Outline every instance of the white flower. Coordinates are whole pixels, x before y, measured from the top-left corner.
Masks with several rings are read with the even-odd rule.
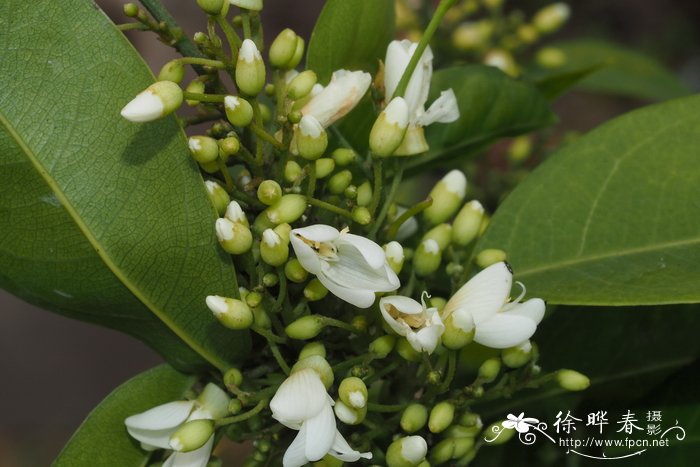
[[[428,146],[423,135],[422,128],[436,122],[447,123],[457,120],[460,115],[455,94],[452,89],[442,91],[440,95],[430,106],[426,112],[425,107],[429,92],[432,73],[432,63],[433,55],[429,45],[423,53],[408,83],[404,96],[409,108],[409,126],[404,141],[395,154],[400,155],[410,155],[426,151]],[[407,40],[395,40],[390,43],[387,49],[384,72],[385,102],[388,103],[392,98],[398,84],[412,56],[417,48],[418,44]]]
[[[141,443],[142,448],[149,451],[157,449],[172,449],[171,437],[181,425],[190,421],[202,419],[212,420],[223,416],[227,413],[228,397],[218,386],[209,383],[198,400],[169,402],[153,408],[142,413],[131,416],[125,419],[125,423],[128,433]],[[180,452],[174,451],[164,463],[164,467],[205,467],[210,457],[214,441],[213,434],[202,447],[189,452]]]
[[[545,305],[543,300],[536,298],[520,303],[525,293],[525,287],[519,283],[523,289],[522,293],[514,302],[507,303],[512,285],[512,271],[507,263],[499,262],[488,267],[472,278],[452,296],[442,311],[442,317],[445,321],[451,316],[454,324],[466,332],[475,330],[474,341],[491,348],[505,348],[517,346],[530,338],[534,333],[545,312]]]
[[[539,423],[539,420],[534,418],[524,418],[524,412],[517,417],[511,414],[507,414],[507,420],[502,422],[502,427],[509,429],[514,429],[520,433],[527,433],[530,427]]]
[[[330,83],[319,92],[317,87],[312,90],[312,97],[301,110],[302,115],[315,117],[324,129],[328,127],[351,111],[365,94],[371,83],[371,74],[360,71],[337,70],[333,73]]]
[[[424,352],[433,353],[445,328],[436,307],[426,308],[424,295],[420,303],[408,297],[398,296],[390,296],[381,298],[379,304],[380,310],[385,320],[396,333],[406,337],[411,346],[418,352]]]
[[[337,429],[332,406],[334,401],[327,393],[319,375],[312,368],[305,368],[291,374],[280,386],[270,402],[270,407],[273,417],[284,425],[299,432],[285,453],[283,460],[283,467],[299,467],[311,462],[318,461],[327,454],[347,462],[353,462],[362,458],[371,459],[371,453],[361,453],[352,449]]]
[[[375,299],[375,292],[386,292],[396,290],[400,285],[399,279],[387,262],[384,250],[371,240],[349,233],[345,230],[341,231],[327,225],[319,224],[292,230],[291,241],[295,253],[303,268],[316,276],[329,291],[341,299],[360,308],[366,308],[372,305]]]

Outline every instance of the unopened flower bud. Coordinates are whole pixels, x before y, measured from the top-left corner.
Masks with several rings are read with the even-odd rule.
[[[297,220],[303,214],[306,209],[307,205],[305,196],[298,194],[285,194],[277,202],[266,210],[269,221],[275,224],[288,223],[290,224]]]
[[[529,45],[535,43],[539,37],[539,33],[537,29],[533,26],[529,24],[523,24],[518,27],[516,31],[517,37],[525,44]]]
[[[391,241],[383,247],[385,252],[387,262],[393,271],[398,274],[401,270],[404,262],[404,253],[403,248],[401,244],[395,241]]]
[[[495,380],[499,373],[501,368],[501,363],[500,359],[496,358],[489,358],[481,364],[478,371],[478,375],[480,380],[485,383],[489,383]]]
[[[344,170],[335,174],[329,179],[328,184],[329,191],[334,194],[341,194],[349,186],[352,181],[352,172],[349,170]]]
[[[263,7],[263,0],[228,0],[231,4],[240,7],[240,8],[255,11],[261,11]]]
[[[536,13],[533,19],[533,23],[536,29],[543,34],[549,34],[558,30],[568,19],[570,15],[570,7],[564,3],[554,3],[543,8]]]
[[[193,158],[198,162],[205,164],[216,160],[219,155],[219,147],[217,141],[213,138],[206,136],[193,136],[188,139],[188,145]]]
[[[283,264],[287,261],[289,254],[289,239],[284,240],[279,234],[269,227],[263,232],[260,247],[260,252],[262,260],[267,264],[274,266],[279,266]]]
[[[357,153],[351,149],[343,148],[338,148],[333,151],[332,156],[335,162],[339,166],[345,166],[353,162],[357,157]]]
[[[295,258],[288,261],[285,265],[284,269],[285,275],[287,279],[293,282],[298,283],[305,281],[308,276],[308,272],[302,267],[300,262]]]
[[[480,202],[476,200],[472,200],[464,205],[455,218],[452,224],[452,242],[457,245],[462,246],[466,246],[478,237],[484,213],[484,209]]]
[[[355,409],[361,409],[366,407],[368,396],[367,387],[362,379],[355,377],[348,377],[343,380],[340,385],[338,391],[339,397],[346,405]]]
[[[225,138],[218,140],[219,154],[224,161],[228,160],[230,156],[237,154],[240,148],[240,143],[237,137],[233,136],[230,136]]]
[[[551,69],[558,68],[562,66],[566,63],[567,59],[566,55],[561,49],[553,47],[545,47],[538,51],[535,58],[537,63],[542,67]]]
[[[413,433],[422,429],[428,421],[428,410],[423,404],[414,403],[407,406],[401,416],[400,423],[401,428],[407,433]]]
[[[199,79],[195,79],[189,83],[185,89],[186,92],[192,93],[201,94],[205,92],[205,83]],[[199,101],[187,99],[186,102],[187,106],[193,107],[199,105]]]
[[[429,416],[428,425],[429,430],[433,433],[440,433],[450,426],[454,417],[454,407],[452,403],[444,401],[435,405],[431,411]]]
[[[506,253],[502,250],[496,249],[485,249],[478,253],[475,258],[475,262],[480,268],[485,268],[494,264],[500,262],[506,261],[507,257]]]
[[[447,462],[453,458],[455,449],[455,440],[451,438],[446,438],[431,447],[430,454],[430,460],[432,465],[438,465],[443,464]]]
[[[495,67],[499,69],[510,76],[515,77],[519,75],[519,69],[511,53],[506,50],[500,49],[494,49],[487,53],[483,60],[484,64]]]
[[[320,158],[315,161],[315,170],[317,179],[321,179],[327,176],[334,170],[335,166],[335,161],[331,158]]]
[[[246,226],[249,226],[249,223],[245,214],[240,205],[237,201],[233,200],[228,205],[224,217],[228,220],[233,223],[240,223]]]
[[[299,354],[298,360],[302,360],[308,357],[315,356],[313,355],[319,356],[325,359],[326,357],[326,350],[324,345],[320,342],[312,342],[305,345],[302,349]]]
[[[296,43],[296,48],[293,56],[291,60],[287,65],[287,69],[294,69],[301,61],[303,57],[305,48],[305,42],[303,38],[299,37]]]
[[[395,345],[396,341],[396,337],[392,335],[386,335],[376,339],[370,343],[368,350],[375,358],[386,358],[393,349]]]
[[[317,301],[323,299],[328,294],[328,290],[316,277],[307,284],[303,291],[305,298],[310,301]]]
[[[343,192],[344,197],[348,199],[349,200],[354,200],[357,196],[357,186],[352,184],[351,184],[347,186]]]
[[[321,316],[317,315],[308,315],[297,319],[285,328],[285,332],[290,338],[295,339],[304,340],[313,338],[317,336],[325,326],[325,324]]]
[[[219,215],[223,215],[225,212],[230,201],[230,197],[224,188],[218,183],[214,181],[208,180],[204,182],[209,198],[215,209]]]
[[[447,348],[453,350],[458,350],[464,347],[473,341],[475,330],[472,323],[471,328],[467,331],[458,326],[454,323],[454,313],[444,320],[445,328],[442,337],[442,344]]]
[[[428,449],[426,441],[420,436],[410,436],[400,438],[391,443],[386,454],[386,462],[388,467],[416,467],[424,460]]]
[[[515,435],[516,431],[515,429],[507,429],[502,426],[503,421],[498,421],[488,426],[484,431],[484,439],[491,445],[500,445],[504,444],[510,440]]]
[[[432,239],[436,242],[441,250],[443,250],[449,246],[452,236],[452,225],[445,223],[441,223],[430,230],[423,236],[422,240]]]
[[[357,188],[357,192],[356,201],[359,206],[369,206],[372,200],[373,193],[371,185],[369,181],[366,181]]]
[[[274,204],[280,199],[282,195],[282,191],[281,187],[277,181],[271,180],[264,180],[258,187],[257,192],[257,196],[260,201],[264,204],[269,206]]]
[[[232,222],[224,217],[216,220],[215,228],[217,237],[221,245],[225,251],[231,254],[241,254],[249,251],[252,245],[252,234],[249,228],[244,224],[237,222]]]
[[[370,212],[367,207],[361,206],[356,206],[352,211],[352,217],[354,221],[361,225],[368,225],[372,220],[372,216]]]
[[[226,387],[231,388],[236,388],[240,387],[243,382],[243,375],[238,368],[231,368],[224,373],[224,383]]]
[[[284,179],[288,182],[293,183],[297,181],[301,177],[303,170],[297,162],[293,161],[288,161],[285,165],[284,172],[283,171]]]
[[[253,315],[247,304],[241,300],[226,297],[216,296],[207,296],[206,303],[209,308],[214,314],[217,319],[227,328],[236,330],[247,329],[253,322]]]
[[[533,347],[529,340],[517,346],[509,348],[503,350],[501,357],[504,364],[510,368],[518,368],[523,366],[531,360],[533,352]]]
[[[357,425],[363,422],[366,415],[367,409],[366,407],[360,408],[355,408],[347,405],[341,400],[337,400],[334,406],[334,411],[337,418],[344,423],[350,425]]]
[[[433,188],[429,195],[433,201],[432,205],[423,211],[423,215],[427,222],[432,225],[444,222],[450,218],[459,208],[466,194],[467,180],[464,174],[460,171],[455,169],[446,174]]]
[[[258,103],[258,107],[260,111],[261,116],[263,123],[268,123],[270,122],[272,117],[272,113],[270,107],[262,103]]]
[[[270,46],[269,53],[269,59],[271,66],[282,69],[287,69],[294,68],[289,66],[296,52],[298,37],[294,31],[288,28],[280,32]]]
[[[241,412],[243,408],[242,402],[238,399],[232,399],[229,403],[228,407],[228,411],[231,415],[235,415]]]
[[[262,281],[263,281],[263,285],[268,288],[273,287],[277,285],[279,281],[279,278],[277,274],[273,273],[268,273],[263,276]]]
[[[297,153],[306,159],[311,160],[315,160],[322,156],[326,149],[328,144],[328,137],[326,132],[315,117],[309,115],[303,116],[294,133],[294,140],[291,147],[295,147]]]
[[[123,6],[123,10],[124,14],[128,17],[132,17],[132,18],[137,16],[139,12],[139,8],[136,4],[132,3],[128,3]]]
[[[590,386],[590,381],[588,377],[576,371],[567,369],[561,369],[556,374],[556,380],[563,389],[570,391],[582,391],[586,389]]]
[[[308,368],[314,370],[320,377],[326,389],[330,388],[333,383],[334,379],[333,371],[329,363],[325,359],[325,358],[318,355],[313,355],[299,360],[292,366],[291,373]]]
[[[208,14],[214,16],[219,15],[221,12],[224,4],[224,0],[197,0],[197,3],[200,8]]]
[[[121,116],[130,121],[135,122],[147,122],[157,120],[170,114],[176,110],[181,106],[183,99],[183,94],[181,88],[175,83],[171,81],[158,81],[150,86],[140,93],[121,110]]]
[[[406,101],[401,97],[395,97],[389,103],[376,120],[370,132],[369,143],[370,150],[376,155],[380,157],[386,157],[392,155],[401,144],[404,138],[408,124],[408,117],[409,111]]]
[[[248,293],[245,298],[245,301],[248,306],[252,308],[258,307],[262,301],[262,295],[258,292],[253,291],[253,292]]]
[[[226,96],[224,99],[224,106],[227,118],[231,124],[241,127],[244,127],[250,124],[253,118],[254,113],[251,104],[246,100],[236,96]]]
[[[407,361],[412,362],[417,362],[421,360],[421,356],[420,352],[416,351],[410,343],[404,338],[399,338],[397,342],[396,347],[397,352],[401,357]]]
[[[287,94],[291,100],[296,100],[302,99],[308,95],[317,81],[317,76],[312,70],[305,70],[297,75],[289,84],[287,90]]]
[[[180,426],[171,436],[169,440],[169,444],[172,449],[179,452],[188,452],[193,451],[201,447],[207,442],[214,432],[214,421],[207,419],[199,419],[189,421]]]
[[[224,390],[214,383],[208,383],[204,388],[196,400],[200,407],[207,411],[214,419],[220,418],[227,415],[227,410],[230,399],[229,395]]]
[[[265,84],[265,66],[261,56],[254,42],[249,39],[245,39],[242,44],[239,51],[235,72],[235,81],[240,91],[250,96],[255,96],[262,90]]]
[[[452,34],[452,44],[459,50],[468,51],[482,49],[486,44],[493,29],[489,22],[485,20],[484,21],[474,22],[465,22],[456,27]]]
[[[264,329],[270,329],[272,325],[271,319],[266,311],[263,306],[257,306],[252,309],[254,320],[254,324],[258,327]]]
[[[414,254],[413,259],[414,270],[417,276],[424,277],[431,275],[439,268],[442,258],[442,251],[438,243],[432,239],[427,239],[420,243]]]
[[[159,72],[158,77],[157,76],[158,81],[171,81],[175,83],[180,84],[184,78],[185,70],[183,63],[179,60],[172,60],[164,65]]]

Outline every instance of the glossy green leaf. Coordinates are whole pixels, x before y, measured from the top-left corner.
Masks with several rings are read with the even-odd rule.
[[[431,149],[427,154],[407,159],[406,163],[408,168],[415,168],[433,161],[462,156],[474,148],[504,136],[514,136],[547,126],[555,122],[556,118],[549,106],[548,102],[535,86],[527,82],[515,80],[493,67],[478,65],[468,65],[438,71],[433,75],[428,105],[436,99],[440,92],[450,88],[454,90],[460,110],[460,117],[457,121],[447,124],[435,123],[427,127],[425,133]]]
[[[196,167],[188,153],[184,135],[173,118],[141,125],[122,120],[118,110],[154,78],[124,37],[94,5],[78,0],[54,2],[41,7],[14,0],[0,4],[0,47],[6,52],[0,64],[0,126],[3,214],[0,221],[3,243],[0,252],[2,286],[23,298],[49,308],[129,331],[165,354],[173,353],[173,363],[185,366],[193,362],[191,351],[182,349],[174,335],[212,364],[222,368],[246,352],[248,334],[230,332],[218,325],[203,301],[207,294],[232,294],[234,272],[230,259],[218,250],[212,226],[215,215]],[[42,28],[27,28],[25,24],[41,24]]]
[[[537,87],[547,99],[553,100],[560,96],[587,77],[593,74],[603,68],[604,64],[600,64],[569,70],[562,70],[561,72],[549,74],[535,81]]]
[[[138,442],[129,436],[123,423],[127,417],[168,402],[182,399],[194,382],[194,378],[181,374],[165,364],[142,373],[122,384],[110,394],[91,412],[71,438],[54,463],[53,467],[105,467],[118,465],[121,467],[142,466],[146,464],[152,453],[141,449]]]
[[[583,79],[578,83],[577,87],[584,90],[613,95],[654,100],[663,100],[687,95],[689,91],[686,85],[663,65],[656,60],[644,54],[622,46],[600,40],[584,39],[556,43],[551,46],[560,49],[568,58],[562,66],[552,70],[540,69],[532,71],[531,78],[538,79],[584,69],[588,67],[601,67],[598,71]]]
[[[507,251],[518,280],[525,283],[529,294],[541,297],[553,303],[605,305],[630,305],[699,302],[700,298],[700,234],[696,199],[700,199],[700,167],[697,163],[697,132],[700,127],[700,97],[690,97],[638,110],[611,121],[556,152],[517,187],[495,213],[489,228],[475,249],[498,248]]]
[[[379,61],[384,59],[386,48],[394,34],[394,0],[327,0],[317,21],[308,44],[307,61],[307,68],[316,72],[320,83],[326,84],[334,71],[339,69],[362,70],[375,74]]]

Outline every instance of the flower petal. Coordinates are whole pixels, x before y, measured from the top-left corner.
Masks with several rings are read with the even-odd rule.
[[[303,424],[301,428],[291,444],[286,451],[283,458],[283,467],[300,467],[306,465],[309,461],[305,454],[305,450],[307,435],[307,429]]]
[[[336,430],[334,442],[329,453],[332,456],[345,462],[355,462],[361,458],[372,459],[372,454],[369,452],[362,453],[353,449],[347,442],[340,432]]]
[[[442,314],[443,320],[458,309],[462,309],[471,313],[474,322],[477,326],[483,321],[496,314],[504,305],[509,295],[512,284],[512,272],[506,262],[499,262],[488,267],[476,275],[460,288],[444,307]]]
[[[400,283],[396,275],[385,262],[385,254],[380,247],[383,262],[381,266],[377,268],[372,267],[358,249],[346,242],[337,242],[337,261],[329,262],[322,264],[322,271],[332,280],[344,287],[370,290],[376,292],[387,292],[395,290],[399,287]]]
[[[282,383],[269,404],[273,418],[288,426],[291,424],[296,426],[299,422],[316,417],[328,403],[326,390],[319,376],[314,370],[307,368],[293,373]]]
[[[403,74],[410,60],[411,56],[409,53],[411,42],[407,40],[394,40],[388,45],[384,65],[384,82],[386,102],[390,101]]]
[[[422,304],[411,298],[404,296],[394,295],[383,297],[380,301],[380,310],[384,313],[384,306],[390,305],[394,307],[403,314],[418,314],[424,311]]]
[[[343,244],[348,244],[355,248],[364,258],[367,263],[374,269],[378,269],[385,263],[386,259],[384,250],[376,243],[364,237],[353,234],[348,233],[340,235],[338,242],[339,247]]]
[[[423,106],[427,100],[432,72],[432,63],[433,55],[431,50],[428,46],[423,53],[410,79],[404,95],[409,108],[409,114],[412,120],[419,114],[423,112]],[[403,74],[410,60],[417,48],[418,44],[407,40],[391,41],[387,49],[384,71],[385,75],[385,102],[390,101]]]
[[[448,123],[456,121],[460,116],[457,100],[453,90],[449,89],[445,91],[442,91],[439,97],[431,105],[428,110],[419,117],[417,123],[421,126],[427,126],[435,122]]]
[[[175,428],[184,422],[191,413],[195,403],[194,401],[173,401],[153,408],[139,414],[133,415],[125,419],[126,428],[133,428],[145,430],[160,430],[168,428]]]
[[[163,467],[205,467],[209,460],[213,446],[214,440],[213,434],[206,443],[202,447],[190,452],[175,452],[164,462]]]
[[[518,304],[511,304],[507,311],[501,311],[509,315],[514,314],[530,318],[538,325],[543,319],[546,307],[545,303],[542,299],[534,298]]]
[[[334,295],[342,300],[347,302],[359,308],[367,308],[373,305],[376,298],[374,291],[365,289],[344,287],[328,277],[324,273],[320,273],[316,276],[324,286]]]
[[[408,335],[407,338],[409,342],[416,351],[420,352],[424,351],[430,353],[434,351],[441,337],[445,330],[445,326],[441,320],[439,315],[435,309],[428,309],[428,324],[417,332]]]
[[[528,316],[523,316],[509,312],[497,314],[492,318],[477,324],[474,337],[474,341],[491,348],[502,349],[515,346],[532,337],[536,329],[537,323]]]
[[[328,242],[336,240],[340,236],[340,232],[336,229],[334,227],[322,224],[317,224],[291,230],[293,234],[297,234],[309,240],[316,242]]]
[[[321,265],[322,261],[316,251],[309,246],[309,245],[292,233],[290,236],[290,240],[295,254],[301,265],[305,270],[313,274],[318,275],[321,271]]]
[[[331,405],[326,403],[319,414],[314,418],[307,420],[302,428],[306,428],[306,433],[305,456],[311,461],[318,461],[329,452],[333,444],[335,438],[336,428],[335,416]]]
[[[330,83],[307,102],[301,110],[302,115],[312,115],[326,128],[352,110],[357,104],[367,91],[371,83],[371,74],[360,71],[337,70],[333,73]]]

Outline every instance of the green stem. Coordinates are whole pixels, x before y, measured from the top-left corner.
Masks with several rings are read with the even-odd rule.
[[[150,29],[145,25],[141,23],[135,22],[131,23],[126,23],[117,25],[117,29],[121,31],[135,30],[139,30],[146,31]]]
[[[235,61],[238,53],[238,49],[241,47],[242,41],[228,21],[225,17],[220,15],[216,17],[216,21],[219,26],[223,32],[227,40],[229,46],[231,50],[232,60]]]
[[[289,375],[291,370],[281,354],[278,347],[274,342],[268,341],[269,346],[273,356],[285,374],[285,375]]]
[[[456,368],[456,363],[458,352],[456,351],[449,351],[448,356],[448,366],[447,373],[444,380],[441,385],[441,390],[446,391],[448,390],[453,379],[455,374]]]
[[[261,399],[253,409],[242,414],[231,417],[223,418],[216,421],[216,426],[223,426],[239,422],[244,421],[254,416],[260,412],[266,407],[268,403],[268,399]]]
[[[402,404],[390,405],[374,403],[367,403],[367,410],[371,412],[381,412],[385,413],[390,412],[397,412],[403,410],[406,406],[406,404]]]
[[[195,57],[184,57],[174,60],[185,64],[197,65],[208,66],[214,68],[220,69],[224,69],[226,66],[222,61],[209,59],[205,58]]]
[[[277,298],[275,302],[274,308],[273,312],[278,312],[282,309],[287,292],[287,279],[282,266],[277,266],[277,272],[279,284],[279,289]]]
[[[430,197],[425,200],[413,206],[400,215],[388,228],[386,237],[389,241],[393,239],[396,235],[402,224],[412,217],[416,215],[431,206],[434,201]]]
[[[383,179],[383,161],[380,159],[374,159],[373,162],[373,171],[374,185],[371,203],[369,204],[369,210],[373,217],[379,204],[381,197],[382,193]]]
[[[352,213],[349,211],[324,201],[319,200],[311,197],[307,197],[307,203],[309,204],[343,216],[349,219],[353,219]]]
[[[286,343],[287,339],[276,335],[272,333],[272,332],[254,325],[250,327],[251,330],[260,335],[270,342],[279,344]]]
[[[226,187],[227,192],[231,193],[235,190],[235,186],[232,178],[229,172],[226,164],[220,156],[217,160],[217,165],[218,163],[219,170],[223,176]]]
[[[284,148],[284,145],[278,141],[271,135],[265,131],[261,124],[255,123],[251,123],[250,127],[254,134],[259,138],[267,142],[275,147],[280,150]],[[259,161],[262,163],[262,160]]]
[[[369,238],[375,238],[388,213],[388,211],[395,197],[401,182],[403,174],[403,169],[398,169],[394,174],[391,187],[379,214],[374,220],[374,224],[369,234]]]
[[[140,0],[140,2],[156,21],[165,23],[170,30],[178,30],[182,31],[182,29],[168,11],[162,4],[160,0]],[[175,42],[174,46],[183,56],[198,57],[204,57],[201,53],[191,40],[190,40],[186,34],[181,34],[180,38]]]
[[[316,177],[315,162],[312,161],[306,166],[308,174],[307,197],[312,198],[315,192],[316,186]]]
[[[246,11],[242,15],[242,24],[244,36],[247,39],[252,39],[251,30],[251,26],[250,13]]]
[[[224,102],[226,95],[220,94],[210,94],[196,93],[185,91],[183,93],[183,98],[186,100],[193,100],[201,102],[216,103],[220,103]]]
[[[418,63],[440,23],[447,10],[457,1],[455,0],[441,0],[430,22],[426,28],[420,41],[407,66],[394,92],[392,97],[403,97],[411,77]]]
[[[360,331],[351,325],[343,321],[328,317],[324,316],[320,316],[320,320],[324,325],[329,326],[335,327],[346,330],[359,335]]]

